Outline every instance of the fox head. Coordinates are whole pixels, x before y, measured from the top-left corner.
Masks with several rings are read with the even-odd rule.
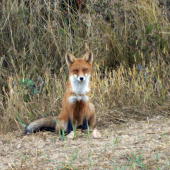
[[[75,58],[71,53],[67,52],[65,56],[67,65],[68,65],[69,71],[69,77],[75,80],[75,81],[82,82],[87,80],[88,78],[89,80],[91,70],[92,68],[93,57],[93,53],[91,51],[87,52],[82,58]]]

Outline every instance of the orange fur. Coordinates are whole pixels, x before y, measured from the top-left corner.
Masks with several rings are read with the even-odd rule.
[[[77,59],[70,53],[66,53],[66,60],[69,70],[69,77],[68,81],[66,85],[66,90],[63,97],[62,105],[62,109],[60,113],[57,117],[58,124],[56,124],[54,118],[50,117],[43,118],[35,121],[29,124],[26,128],[25,133],[30,132],[34,132],[44,127],[48,128],[49,125],[51,121],[51,123],[53,127],[55,126],[56,131],[63,129],[67,132],[70,133],[70,131],[68,131],[68,123],[70,118],[71,122],[75,127],[84,126],[83,123],[84,120],[87,120],[88,124],[90,127],[94,127],[96,121],[96,117],[94,105],[89,101],[90,88],[90,75],[92,67],[93,55],[91,51],[89,51],[82,57],[84,58],[77,58]]]
[[[63,98],[62,106],[62,110],[58,117],[59,124],[61,129],[66,128],[62,125],[64,125],[64,122],[68,123],[68,118],[70,118],[75,126],[83,125],[82,124],[84,116],[85,117],[86,117],[89,124],[89,126],[91,126],[93,127],[95,123],[95,110],[93,105],[89,103],[89,99],[86,101],[82,101],[80,98],[80,101],[75,101],[74,103],[70,103],[69,100],[69,98],[76,95],[81,97],[81,95],[83,96],[84,95],[89,98],[90,88],[90,80],[89,82],[87,86],[88,86],[89,90],[87,88],[87,91],[83,92],[85,94],[76,94],[73,90],[71,84],[71,83],[72,82],[68,81],[66,87],[66,91]],[[92,57],[92,52],[89,52],[85,54],[83,58],[80,58],[76,59],[72,54],[68,53],[66,55],[66,61],[68,65],[69,69],[69,80],[70,80],[70,77],[75,75],[78,77],[85,77],[86,74],[90,74],[92,67],[92,59],[88,58],[89,56]],[[56,130],[58,130],[58,126],[56,126]],[[80,83],[82,82],[77,82]]]

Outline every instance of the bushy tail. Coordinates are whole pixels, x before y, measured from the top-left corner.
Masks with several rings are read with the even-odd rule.
[[[32,122],[27,126],[26,126],[25,130],[25,134],[30,133],[35,133],[36,131],[40,131],[44,129],[51,130],[49,131],[53,131],[55,130],[56,122],[55,118],[51,116],[50,116],[36,120]]]

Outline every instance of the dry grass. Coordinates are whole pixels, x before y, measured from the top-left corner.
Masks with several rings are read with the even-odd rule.
[[[23,124],[27,124],[35,119],[49,115],[55,115],[59,113],[61,109],[61,102],[68,74],[68,70],[65,64],[64,55],[66,51],[70,51],[76,56],[80,56],[90,48],[93,52],[95,57],[94,61],[92,77],[92,84],[93,88],[91,98],[97,110],[97,127],[104,126],[108,122],[112,122],[116,123],[125,122],[129,119],[145,120],[150,117],[159,114],[167,117],[170,109],[169,103],[170,89],[170,69],[169,64],[170,60],[169,56],[170,50],[170,33],[169,28],[170,12],[168,8],[168,1],[155,0],[109,1],[92,1],[88,0],[84,1],[83,10],[74,11],[61,1],[46,0],[22,1],[14,0],[10,1],[0,0],[0,58],[1,56],[0,71],[0,133],[6,133],[14,130],[23,129]]]
[[[89,49],[92,49],[95,55],[95,60],[92,78],[93,86],[92,99],[99,113],[122,115],[128,110],[133,114],[141,113],[146,116],[157,113],[168,111],[169,93],[169,75],[170,71],[169,66],[169,14],[166,6],[160,7],[158,1],[134,1],[130,2],[126,1],[122,2],[116,1],[105,2],[101,1],[85,1],[85,6],[81,12],[71,12],[67,5],[56,1],[15,1],[1,1],[0,8],[1,18],[0,37],[1,45],[0,49],[1,63],[1,131],[8,131],[12,128],[21,128],[20,120],[25,124],[36,118],[51,114],[58,114],[61,108],[61,101],[68,73],[67,67],[65,66],[64,53],[69,50],[78,57]]]

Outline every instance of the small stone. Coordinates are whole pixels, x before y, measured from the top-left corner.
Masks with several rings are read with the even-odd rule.
[[[92,137],[96,139],[99,138],[103,137],[102,136],[100,132],[96,129],[94,129],[92,133]]]
[[[67,136],[68,139],[73,139],[74,137],[74,131],[71,131]]]

